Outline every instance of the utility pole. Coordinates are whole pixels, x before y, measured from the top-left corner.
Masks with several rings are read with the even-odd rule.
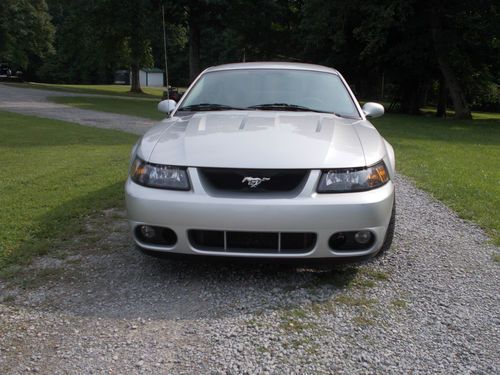
[[[169,76],[168,71],[167,50],[166,33],[165,16],[164,5],[162,2],[162,11],[163,31],[164,51],[165,67],[166,85],[167,99],[169,99]]]

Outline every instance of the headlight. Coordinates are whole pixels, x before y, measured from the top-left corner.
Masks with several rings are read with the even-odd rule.
[[[137,157],[132,164],[131,169],[131,179],[138,184],[150,187],[177,190],[189,190],[190,186],[187,174],[187,169],[184,167],[178,167],[148,163]]]
[[[329,193],[356,192],[370,190],[384,185],[389,179],[389,175],[385,163],[382,161],[370,167],[356,168],[336,169],[325,171],[323,171],[317,191],[320,193]]]

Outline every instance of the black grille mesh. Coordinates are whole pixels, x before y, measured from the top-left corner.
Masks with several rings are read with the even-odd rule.
[[[225,191],[249,193],[270,192],[286,192],[294,190],[304,182],[308,174],[309,170],[277,170],[263,169],[259,170],[243,169],[211,168],[200,168],[199,172],[203,178],[211,188],[218,190]],[[263,179],[259,184],[256,179]]]
[[[190,230],[188,233],[190,244],[197,249],[207,251],[237,252],[258,253],[306,253],[312,250],[316,243],[316,234],[303,232],[251,232],[229,231],[199,230]]]

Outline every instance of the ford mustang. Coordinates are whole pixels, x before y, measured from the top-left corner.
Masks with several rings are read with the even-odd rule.
[[[393,237],[395,221],[395,161],[393,148],[377,131],[367,118],[381,116],[385,110],[380,104],[368,102],[361,107],[341,74],[333,69],[316,65],[292,63],[240,63],[211,67],[202,72],[179,101],[165,100],[158,104],[159,110],[168,113],[167,118],[149,130],[133,147],[129,176],[125,186],[127,212],[133,238],[140,250],[153,255],[177,253],[195,255],[255,258],[359,260],[371,257],[389,248]]]

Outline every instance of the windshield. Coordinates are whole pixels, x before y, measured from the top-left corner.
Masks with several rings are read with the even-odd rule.
[[[204,110],[251,109],[258,110],[308,110],[317,112],[334,113],[341,116],[359,118],[359,114],[352,99],[342,81],[336,74],[316,71],[281,69],[236,69],[205,73],[190,91],[178,111],[194,110],[192,111]]]

